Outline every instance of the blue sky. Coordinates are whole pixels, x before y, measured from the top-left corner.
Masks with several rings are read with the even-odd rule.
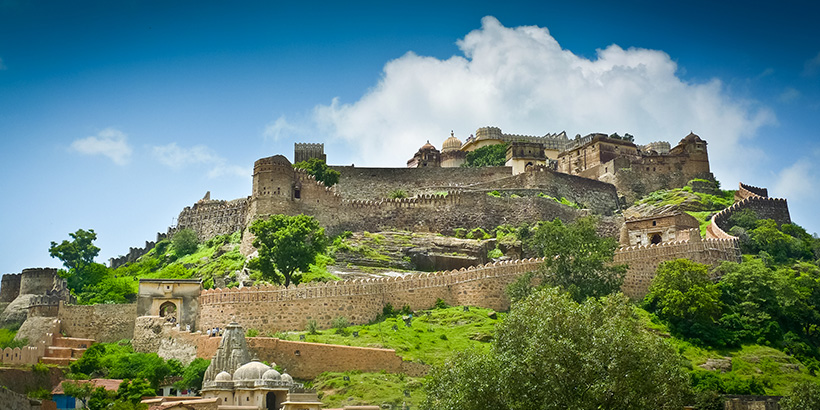
[[[65,2],[0,0],[0,220],[0,273],[13,273],[27,267],[60,265],[46,252],[50,241],[60,241],[79,228],[97,230],[101,263],[165,231],[180,211],[210,191],[215,199],[232,199],[250,194],[250,173],[254,159],[279,153],[292,157],[293,142],[325,142],[329,163],[400,167],[428,139],[438,148],[452,129],[463,140],[481,126],[495,125],[510,133],[541,135],[565,130],[570,135],[598,132],[632,133],[640,144],[664,139],[674,144],[692,130],[708,141],[713,171],[726,188],[735,188],[738,181],[769,188],[771,195],[788,198],[794,220],[812,232],[820,231],[816,209],[820,163],[820,8],[812,2],[698,1],[458,2],[238,2],[179,1]]]

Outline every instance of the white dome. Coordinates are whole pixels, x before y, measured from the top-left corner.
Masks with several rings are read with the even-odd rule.
[[[281,376],[279,372],[272,368],[268,370],[263,374],[262,379],[265,380],[280,380]]]
[[[442,151],[459,150],[460,150],[461,146],[462,146],[462,142],[451,133],[451,137],[445,140],[442,146]]]
[[[233,379],[237,381],[250,380],[254,380],[261,379],[263,375],[266,371],[270,370],[270,367],[258,361],[252,361],[239,367],[234,373]]]
[[[291,383],[293,383],[293,378],[288,374],[287,373],[283,373],[281,376],[281,380],[284,382]]]

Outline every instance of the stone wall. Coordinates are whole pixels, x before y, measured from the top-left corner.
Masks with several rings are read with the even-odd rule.
[[[34,400],[30,399],[24,394],[17,393],[2,386],[0,386],[0,403],[2,403],[2,408],[6,409],[25,410],[41,410],[41,404],[39,400]]]
[[[87,305],[71,305],[61,304],[58,317],[62,323],[62,330],[67,337],[94,339],[99,342],[113,342],[123,339],[132,339],[134,335],[134,325],[136,317],[136,304],[109,304]]]
[[[4,274],[0,280],[0,303],[10,303],[19,295],[21,278],[21,274],[17,273],[18,274]]]
[[[739,188],[735,195],[736,202],[731,206],[726,208],[712,216],[710,225],[707,228],[707,236],[714,238],[734,238],[725,232],[730,229],[729,220],[733,213],[743,210],[750,210],[754,212],[759,219],[772,219],[779,225],[786,223],[791,223],[790,216],[786,199],[778,198],[770,198],[760,194],[767,194],[767,189],[755,187],[740,183]]]
[[[737,238],[723,239],[700,239],[699,233],[693,230],[688,241],[667,242],[648,246],[624,247],[615,252],[614,264],[628,264],[628,270],[625,276],[622,291],[631,298],[639,299],[645,297],[657,269],[661,262],[683,258],[699,263],[715,265],[723,261],[741,262],[741,255]]]
[[[333,319],[342,316],[354,324],[364,324],[376,318],[387,303],[397,307],[408,305],[415,310],[431,308],[439,298],[451,305],[469,305],[501,310],[509,309],[509,301],[505,293],[505,287],[523,273],[536,270],[542,261],[540,258],[493,263],[462,270],[408,275],[404,277],[305,284],[288,288],[276,287],[244,288],[204,290],[200,297],[200,312],[199,329],[203,330],[215,327],[223,327],[233,319],[247,329],[255,329],[267,333],[289,330],[304,330],[309,319],[316,320],[320,327],[329,328]]]
[[[125,255],[122,255],[115,258],[109,258],[109,267],[113,269],[121,266],[127,263],[132,263],[142,256],[146,254],[155,247],[156,243],[167,238],[168,234],[158,233],[155,241],[146,241],[144,247],[140,248],[129,248],[129,252]]]
[[[340,195],[346,199],[370,200],[377,198],[388,198],[390,193],[399,189],[403,190],[410,196],[429,194],[461,188],[469,187],[476,184],[488,182],[512,176],[512,167],[490,167],[470,168],[466,167],[448,168],[365,168],[350,166],[331,166],[340,173],[340,180],[336,187]]]
[[[55,284],[55,278],[57,278],[57,268],[27,268],[22,271],[21,276],[20,287],[19,294],[31,294],[38,295],[45,294],[53,288]]]
[[[241,198],[229,201],[217,200],[200,200],[191,207],[185,207],[177,219],[176,227],[168,231],[169,236],[178,230],[189,228],[197,232],[200,240],[206,240],[219,235],[231,234],[244,228],[247,215],[248,198]]]
[[[650,166],[648,171],[646,166],[631,165],[631,168],[622,168],[608,181],[613,183],[617,189],[619,194],[625,198],[627,204],[631,204],[645,195],[658,190],[683,187],[691,180],[697,178],[710,180],[714,180],[714,176],[710,173],[691,173],[678,170],[662,171],[664,172],[653,171]],[[615,163],[613,167],[618,166]]]

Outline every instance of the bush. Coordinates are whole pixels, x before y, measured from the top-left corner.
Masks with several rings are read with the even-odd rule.
[[[454,231],[454,236],[457,238],[465,238],[467,230],[464,228],[455,228]]]
[[[307,322],[306,328],[306,332],[309,334],[314,335],[318,334],[318,328],[317,321],[313,319],[309,319]]]
[[[172,244],[178,256],[187,255],[193,253],[197,250],[198,242],[197,234],[192,230],[188,228],[177,231],[172,238]]]
[[[349,322],[345,317],[341,316],[332,320],[331,324],[334,329],[336,330],[336,334],[344,334],[346,333],[346,329],[349,325]]]
[[[255,337],[259,335],[259,331],[256,329],[251,328],[246,331],[246,337]]]
[[[394,199],[399,199],[406,198],[407,194],[404,190],[400,189],[396,189],[396,190],[390,192],[389,194],[389,198]]]
[[[493,259],[495,259],[500,258],[504,256],[504,253],[497,247],[487,252],[489,253],[487,254],[488,258]]]
[[[490,196],[499,198],[502,196],[500,192],[496,190],[490,192],[488,192],[487,195]]]
[[[439,298],[438,298],[435,303],[435,308],[438,309],[445,309],[449,307],[449,306],[443,299]]]
[[[490,238],[490,236],[484,229],[479,227],[472,230],[466,235],[467,239],[486,239]]]

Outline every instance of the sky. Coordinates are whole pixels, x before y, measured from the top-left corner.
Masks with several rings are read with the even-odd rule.
[[[570,137],[597,132],[635,135],[637,144],[666,140],[674,145],[691,131],[707,140],[712,170],[724,189],[736,189],[738,182],[769,188],[770,196],[788,198],[792,219],[812,233],[820,232],[820,219],[816,214],[820,165],[820,5],[809,1],[571,1],[369,2],[75,1],[71,2],[0,0],[0,228],[0,273],[15,273],[29,267],[61,266],[47,254],[50,241],[60,242],[77,229],[95,229],[102,263],[164,233],[182,209],[211,192],[211,198],[229,200],[250,195],[253,161],[280,153],[292,159],[294,142],[322,142],[330,164],[400,168],[428,140],[439,148],[451,131],[462,140],[483,126],[497,126],[507,133],[537,135],[566,131]]]

